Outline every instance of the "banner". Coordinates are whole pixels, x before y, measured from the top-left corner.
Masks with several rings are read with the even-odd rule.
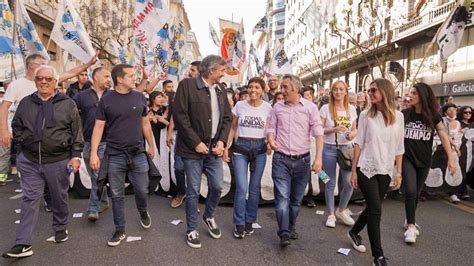
[[[221,27],[221,32],[223,33],[221,43],[221,49],[220,54],[227,64],[226,74],[231,75],[236,75],[240,74],[240,70],[242,66],[246,59],[246,47],[243,20],[240,24],[234,23],[238,26],[237,29],[229,27]]]
[[[133,28],[136,38],[142,43],[148,43],[150,47],[154,47],[160,42],[160,38],[167,37],[162,35],[168,32],[160,32],[157,33],[157,29],[162,29],[166,23],[169,23],[171,16],[167,6],[166,1],[158,0],[136,0],[135,5],[135,16],[133,20]],[[167,31],[168,27],[166,25],[166,31]]]
[[[293,74],[293,69],[294,67],[292,58],[289,58],[284,50],[283,44],[278,41],[277,40],[277,45],[273,56],[271,60],[270,70],[269,72],[274,75],[277,74]]]
[[[128,47],[121,46],[117,41],[113,40],[111,43],[112,46],[121,64],[128,64],[133,65],[133,49],[129,49]]]
[[[456,51],[460,45],[463,35],[465,29],[467,24],[472,22],[472,17],[474,14],[474,9],[470,0],[466,2],[470,2],[468,7],[461,5],[457,6],[455,10],[451,13],[447,20],[443,23],[437,37],[437,42],[439,47],[441,58],[442,60],[446,59]]]
[[[84,63],[88,62],[95,54],[92,44],[83,24],[78,14],[69,0],[63,0],[59,8],[55,23],[51,33],[51,39],[59,46]]]
[[[215,29],[209,21],[209,25],[210,37],[212,41],[213,41],[215,45],[219,47],[219,42],[220,44],[219,38]]]
[[[264,33],[268,32],[268,20],[266,16],[264,16],[254,27],[252,32],[254,35],[257,31],[266,32]]]
[[[16,18],[15,16],[17,31],[17,40],[15,40],[20,48],[22,54],[25,58],[32,54],[39,54],[43,56],[48,63],[51,60],[42,42],[39,37],[34,25],[29,16],[22,0],[17,0],[17,5],[16,5],[18,12],[16,12]]]
[[[263,69],[261,63],[260,63],[261,61],[258,56],[257,53],[257,52],[252,42],[249,49],[249,56],[250,54],[253,58],[255,62],[257,73],[260,74]]]

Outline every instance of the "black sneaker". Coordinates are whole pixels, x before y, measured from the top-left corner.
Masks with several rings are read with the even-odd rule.
[[[385,266],[387,265],[387,261],[388,259],[383,256],[378,257],[380,258],[374,258],[374,262],[373,265],[378,266]]]
[[[147,211],[140,211],[140,222],[142,226],[142,227],[146,229],[151,227],[151,218]]]
[[[197,231],[195,230],[192,231],[187,233],[186,234],[186,239],[188,246],[190,246],[192,248],[201,248],[201,242],[199,239],[199,235]]]
[[[290,239],[292,240],[296,240],[300,237],[299,236],[295,229],[291,229],[293,230],[290,230]]]
[[[50,206],[48,205],[46,201],[45,202],[45,207],[44,208],[46,212],[52,212],[52,210]]]
[[[107,241],[108,246],[114,247],[119,245],[123,239],[124,240],[126,237],[126,235],[124,230],[116,230],[113,235],[111,239]]]
[[[245,226],[243,225],[236,225],[234,230],[234,234],[233,232],[235,238],[239,238],[241,239],[245,237]]]
[[[283,248],[291,244],[290,239],[290,238],[289,234],[285,234],[287,233],[280,235],[280,246]]]
[[[59,243],[64,242],[68,240],[68,231],[66,230],[55,231],[54,241],[55,243]]]
[[[362,240],[361,236],[350,231],[349,231],[347,235],[351,241],[352,245],[354,248],[356,250],[362,253],[366,252],[366,247],[362,244]]]
[[[33,254],[32,246],[30,245],[15,245],[13,248],[6,252],[1,255],[5,258],[20,258],[32,256]]]
[[[245,226],[245,234],[248,235],[252,235],[254,233],[254,229],[252,225],[254,224],[250,223],[246,223]]]
[[[306,205],[308,208],[312,208],[316,207],[316,204],[313,199],[309,198],[311,199],[307,199],[306,204]]]
[[[212,238],[219,239],[221,236],[221,232],[216,223],[214,219],[215,218],[205,218],[203,215],[203,219],[208,229],[208,231]]]

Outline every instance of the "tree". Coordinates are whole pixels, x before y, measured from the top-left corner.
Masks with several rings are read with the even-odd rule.
[[[129,46],[133,40],[133,36],[132,23],[134,11],[133,4],[134,1],[128,0],[111,0],[112,5],[109,6],[110,1],[103,1],[81,0],[80,2],[79,13],[82,19],[84,25],[89,35],[94,46],[102,51],[101,57],[113,64],[116,59],[115,51],[111,47],[111,42],[113,41],[117,42],[120,46],[125,47]]]

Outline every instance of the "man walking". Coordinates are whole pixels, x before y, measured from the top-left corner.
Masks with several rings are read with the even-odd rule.
[[[310,156],[311,136],[316,137],[316,156],[311,169],[319,174],[322,167],[323,129],[318,109],[315,104],[303,98],[300,93],[302,86],[301,82],[297,76],[287,74],[282,79],[281,88],[285,101],[277,102],[274,106],[272,115],[266,132],[269,145],[275,151],[272,163],[272,178],[274,182],[275,204],[276,214],[279,228],[278,233],[281,247],[289,246],[290,240],[296,240],[298,236],[296,229],[296,221],[307,184],[309,179],[311,168]]]
[[[65,242],[68,238],[67,226],[69,213],[68,204],[69,175],[72,171],[77,172],[80,165],[80,158],[83,144],[80,117],[73,100],[63,94],[55,92],[58,76],[53,67],[43,65],[38,67],[34,73],[35,83],[38,91],[24,98],[18,106],[12,123],[14,142],[18,150],[17,166],[22,178],[21,186],[23,194],[21,209],[20,223],[17,228],[16,241],[15,246],[9,251],[4,253],[3,257],[26,257],[34,254],[31,246],[33,231],[38,219],[39,205],[46,183],[51,197],[51,206],[53,217],[54,243]]]
[[[186,240],[188,245],[193,248],[201,248],[198,231],[198,201],[200,193],[201,177],[203,171],[207,176],[209,190],[207,197],[203,219],[211,236],[216,239],[221,238],[221,232],[214,219],[214,213],[220,199],[223,181],[223,166],[222,157],[231,125],[231,111],[224,88],[219,84],[219,80],[225,75],[226,63],[220,56],[210,55],[203,59],[199,67],[200,76],[182,80],[179,84],[173,107],[174,121],[178,131],[176,153],[183,158],[187,180],[186,201],[186,211],[187,227]]]
[[[74,98],[74,100],[80,113],[83,127],[84,140],[85,140],[83,152],[84,159],[88,173],[91,178],[91,190],[87,212],[89,221],[96,221],[99,217],[99,213],[109,207],[107,193],[100,193],[102,196],[101,200],[98,198],[97,185],[98,172],[91,169],[90,165],[91,139],[94,126],[96,113],[98,104],[101,97],[107,94],[109,88],[111,87],[110,72],[102,67],[97,67],[92,73],[93,84],[90,88],[80,92]],[[98,156],[101,161],[103,158],[106,144],[105,141],[105,134],[103,134],[98,147]]]
[[[136,204],[139,213],[141,226],[146,229],[151,227],[151,219],[147,209],[147,203],[149,178],[148,173],[149,167],[145,149],[144,136],[149,146],[148,155],[154,158],[154,142],[150,123],[147,111],[146,99],[142,94],[134,90],[136,78],[133,66],[126,64],[118,64],[112,70],[111,74],[114,85],[114,89],[102,97],[97,108],[96,119],[91,140],[90,168],[95,171],[107,171],[111,192],[115,231],[108,243],[111,247],[119,245],[126,236],[125,231],[124,196],[126,174],[133,185]],[[100,162],[98,150],[105,129],[106,133],[106,149],[102,163]],[[105,166],[100,167],[101,163]]]
[[[77,81],[71,84],[66,91],[66,95],[70,97],[70,98],[74,98],[77,94],[90,88],[91,87],[91,83],[89,80],[88,74],[87,70],[83,70],[77,77]]]

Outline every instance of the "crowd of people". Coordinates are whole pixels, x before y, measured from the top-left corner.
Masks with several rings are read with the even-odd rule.
[[[67,241],[69,173],[77,172],[83,157],[92,185],[86,218],[94,223],[111,202],[114,221],[114,233],[107,243],[111,247],[119,245],[126,236],[126,224],[124,212],[125,177],[131,182],[141,226],[146,229],[152,226],[151,216],[147,210],[149,177],[157,174],[152,159],[157,154],[173,150],[177,191],[170,203],[174,209],[185,203],[187,229],[185,235],[186,243],[192,248],[201,248],[198,204],[202,174],[207,175],[208,191],[202,219],[211,238],[220,238],[222,234],[214,215],[223,190],[223,162],[229,164],[236,186],[233,208],[234,237],[240,239],[253,235],[260,195],[261,180],[268,156],[272,154],[272,178],[274,183],[275,207],[280,245],[284,248],[298,239],[297,218],[312,171],[325,183],[325,198],[328,214],[325,226],[334,229],[338,220],[349,227],[348,239],[356,251],[367,252],[360,233],[366,225],[375,265],[386,265],[386,258],[382,247],[380,230],[382,203],[390,185],[404,192],[406,216],[404,239],[413,244],[420,233],[415,218],[417,204],[430,168],[435,134],[446,154],[449,172],[454,175],[467,129],[474,127],[471,106],[457,107],[453,102],[440,107],[429,85],[422,83],[415,83],[404,98],[397,97],[392,83],[386,79],[375,79],[364,92],[352,93],[345,81],[336,80],[328,90],[303,86],[298,76],[290,75],[249,78],[246,86],[233,89],[220,82],[225,73],[226,63],[220,56],[210,55],[190,65],[187,78],[180,81],[175,91],[173,81],[160,77],[148,81],[146,70],[139,84],[134,66],[120,63],[109,70],[104,67],[88,69],[95,63],[95,59],[60,76],[40,55],[30,55],[26,60],[26,76],[12,82],[4,94],[0,112],[0,185],[4,185],[10,170],[11,154],[15,154],[23,194],[20,220],[13,249],[3,253],[3,257],[25,257],[33,255],[32,237],[43,198],[53,215],[54,243]],[[360,189],[365,199],[366,206],[355,222],[347,208],[354,189]],[[464,180],[458,190],[449,192],[453,202],[470,197]],[[78,79],[63,94],[57,90],[57,84],[74,77]],[[335,201],[336,175],[342,180],[337,209]],[[160,150],[161,133],[167,131],[166,140],[169,150]],[[316,145],[314,161],[309,156],[313,137]],[[307,206],[314,206],[314,200],[310,197],[305,199]]]

